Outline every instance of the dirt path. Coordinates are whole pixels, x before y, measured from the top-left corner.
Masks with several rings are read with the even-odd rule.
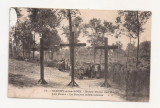
[[[40,68],[39,64],[27,62],[25,61],[19,61],[12,59],[10,59],[9,62],[9,85],[8,87],[9,97],[13,97],[36,98],[56,98],[52,96],[49,96],[52,94],[52,90],[77,90],[78,93],[79,89],[81,91],[87,93],[94,91],[101,92],[101,91],[105,92],[105,99],[100,99],[103,100],[111,100],[124,101],[124,100],[120,95],[120,91],[117,89],[111,88],[107,88],[101,87],[99,86],[103,83],[103,79],[82,79],[84,80],[75,79],[79,86],[80,87],[73,87],[67,86],[71,79],[68,72],[62,72],[58,70],[55,68],[49,67],[45,67],[45,80],[49,83],[46,85],[42,85],[38,84],[38,81],[40,77]],[[58,96],[57,100],[58,99],[62,99],[60,98],[68,99],[68,96],[67,98],[63,97],[63,93],[62,96]],[[102,97],[98,97],[94,99],[91,97],[87,99],[96,100]],[[80,96],[82,97],[78,97],[79,99],[83,99],[84,97]],[[78,99],[76,95],[74,99]],[[48,94],[44,93],[45,92],[49,92]],[[37,95],[37,94],[41,94],[42,95]],[[44,94],[42,94],[43,91]]]

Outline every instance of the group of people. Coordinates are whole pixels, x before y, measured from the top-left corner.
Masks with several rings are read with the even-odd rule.
[[[57,66],[57,68],[61,71],[65,71],[70,69],[70,64],[69,59],[66,60],[62,58],[62,59],[58,61]]]
[[[87,76],[89,77],[87,78],[100,78],[101,76],[101,69],[100,64],[96,65],[92,64],[93,65],[89,64],[85,70],[84,75]]]
[[[75,72],[78,72],[74,74],[79,74],[79,72],[80,72],[81,77],[85,76],[89,78],[100,78],[102,73],[101,71],[101,67],[100,64],[93,64],[89,63],[87,64],[83,63],[85,64],[81,63],[77,63],[76,61],[75,66],[76,67],[80,68],[82,69],[78,69],[80,70]],[[71,69],[70,60],[68,59],[63,59],[62,57],[62,59],[58,61],[57,66],[58,69],[63,72],[67,70],[70,70]],[[79,71],[82,71],[83,69],[83,72],[81,72]],[[70,74],[71,76],[71,71]]]

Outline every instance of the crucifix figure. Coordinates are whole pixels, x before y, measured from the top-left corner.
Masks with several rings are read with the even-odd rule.
[[[71,74],[72,72],[71,77],[71,82],[67,85],[70,86],[78,86],[78,85],[74,80],[74,47],[79,46],[86,46],[86,43],[77,43],[77,45],[74,41],[74,32],[72,32],[72,22],[70,10],[69,8],[68,11],[69,25],[70,33],[69,44],[60,44],[60,46],[69,46],[70,48],[70,55],[71,69]]]
[[[108,74],[108,50],[111,49],[116,49],[119,47],[117,46],[109,46],[108,43],[108,38],[105,38],[105,45],[103,46],[96,46],[95,49],[104,49],[105,61],[105,80],[103,84],[102,83],[101,87],[110,87],[110,85],[107,80]]]

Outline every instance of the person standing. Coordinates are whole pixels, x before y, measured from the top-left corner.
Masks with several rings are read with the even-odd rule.
[[[99,63],[97,67],[96,78],[99,79],[101,75],[101,67]]]

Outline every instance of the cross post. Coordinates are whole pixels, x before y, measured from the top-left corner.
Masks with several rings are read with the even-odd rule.
[[[43,38],[41,38],[40,41],[40,80],[38,82],[41,84],[47,84],[47,83],[44,78],[44,45]]]
[[[107,80],[108,76],[108,50],[111,49],[116,49],[119,47],[117,46],[109,46],[108,43],[108,38],[105,38],[105,45],[103,46],[96,46],[95,49],[104,49],[105,61],[105,77],[104,75],[105,80],[103,84],[102,83],[101,87],[110,87],[110,85]]]

